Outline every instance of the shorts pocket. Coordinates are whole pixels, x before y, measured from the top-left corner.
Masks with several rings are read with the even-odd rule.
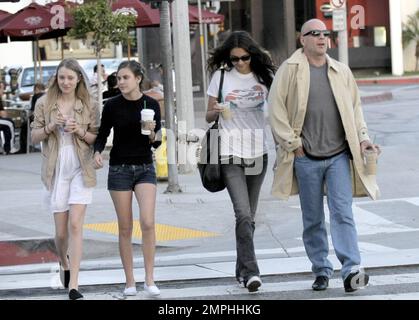
[[[122,172],[122,167],[119,165],[111,165],[113,166],[109,166],[109,174],[118,174]]]

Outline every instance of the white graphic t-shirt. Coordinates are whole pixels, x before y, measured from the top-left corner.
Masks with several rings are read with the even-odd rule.
[[[220,134],[221,138],[220,151],[222,158],[233,156],[239,157],[245,159],[251,159],[259,157],[266,153],[268,149],[265,130],[266,122],[264,114],[268,91],[265,85],[259,83],[253,73],[245,74],[241,74],[234,68],[230,71],[225,71],[222,92],[223,101],[230,102],[232,117],[230,120],[226,120],[220,115],[219,120]],[[218,69],[214,74],[212,78],[207,92],[209,96],[217,98],[218,94],[221,73]]]

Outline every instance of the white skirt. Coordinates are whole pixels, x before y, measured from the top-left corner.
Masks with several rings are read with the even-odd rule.
[[[73,144],[60,146],[59,154],[53,180],[53,187],[51,191],[45,190],[45,202],[51,213],[64,212],[69,211],[71,204],[82,204],[86,205],[92,202],[93,187],[89,188],[84,186],[83,178],[79,160],[74,146]]]

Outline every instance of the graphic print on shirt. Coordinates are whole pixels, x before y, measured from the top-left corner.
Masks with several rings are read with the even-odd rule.
[[[229,101],[231,105],[231,108],[247,109],[252,108],[256,109],[258,111],[263,111],[263,109],[265,98],[265,94],[262,86],[258,84],[249,89],[241,89],[233,90],[232,92],[228,93],[226,97],[225,96],[225,101]]]

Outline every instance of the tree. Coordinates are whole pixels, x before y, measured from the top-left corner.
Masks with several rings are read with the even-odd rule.
[[[407,23],[403,24],[403,43],[405,47],[411,43],[413,40],[416,44],[416,49],[415,53],[416,61],[416,71],[418,71],[419,69],[419,9],[416,13],[409,16],[408,17]]]
[[[115,43],[127,41],[129,36],[128,31],[129,27],[133,27],[135,24],[135,17],[131,15],[115,14],[112,11],[112,0],[95,0],[75,8],[73,12],[74,22],[74,27],[69,31],[69,36],[79,39],[86,39],[88,35],[91,35],[93,39],[93,45],[95,49],[95,53],[97,60],[97,80],[98,86],[97,91],[99,106],[102,107],[102,83],[100,78],[101,70],[101,65],[100,61],[101,57],[101,51],[111,42]]]

